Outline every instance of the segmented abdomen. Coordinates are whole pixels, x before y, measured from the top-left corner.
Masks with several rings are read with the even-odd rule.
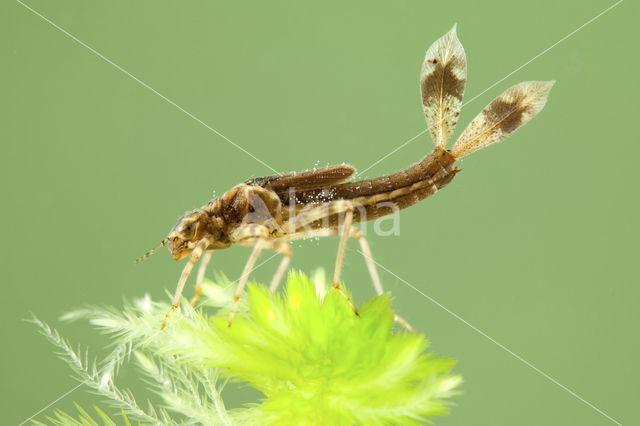
[[[370,220],[393,213],[395,211],[408,207],[433,194],[446,185],[451,181],[459,169],[453,166],[455,159],[449,152],[441,148],[437,148],[421,161],[405,169],[394,174],[372,179],[340,184],[323,189],[295,191],[296,206],[305,207],[315,204],[319,205],[327,202],[339,200],[347,200],[352,202],[355,208],[354,213],[354,222]],[[334,215],[329,218],[328,224],[332,226],[338,223],[339,215]],[[290,205],[290,196],[283,202]],[[325,218],[324,227],[328,223]]]

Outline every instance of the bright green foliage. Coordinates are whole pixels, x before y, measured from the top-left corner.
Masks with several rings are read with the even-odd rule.
[[[156,390],[169,410],[193,421],[207,423],[203,417],[208,413],[216,423],[265,424],[419,424],[431,417],[447,413],[446,399],[452,395],[461,378],[450,373],[454,361],[425,352],[428,344],[424,336],[400,329],[394,333],[394,323],[388,295],[376,297],[360,308],[357,317],[339,292],[331,290],[325,293],[322,279],[316,278],[315,285],[303,274],[291,273],[283,294],[272,294],[263,286],[251,285],[231,328],[226,327],[231,286],[223,277],[220,285],[209,282],[205,285],[206,305],[217,307],[211,317],[203,313],[211,309],[193,310],[186,302],[172,318],[165,332],[157,330],[169,305],[152,303],[148,300],[126,307],[122,313],[94,308],[73,313],[69,317],[87,317],[94,325],[115,336],[118,344],[135,348],[136,360],[145,373],[159,382]],[[265,394],[261,403],[226,413],[215,384],[217,374],[248,383]],[[187,389],[197,389],[205,395],[201,398]],[[138,420],[135,411],[128,410],[129,415]]]

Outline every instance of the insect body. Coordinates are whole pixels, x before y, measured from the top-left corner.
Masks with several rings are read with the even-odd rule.
[[[197,259],[203,256],[197,279],[195,302],[201,292],[201,282],[212,252],[236,244],[254,247],[237,287],[229,320],[231,324],[242,290],[261,250],[267,248],[282,253],[283,258],[270,286],[272,292],[277,288],[291,257],[290,241],[304,238],[335,235],[340,237],[332,288],[340,292],[339,281],[347,238],[352,237],[358,239],[376,290],[380,295],[383,291],[367,241],[352,224],[381,217],[410,206],[435,193],[450,182],[459,170],[455,165],[456,160],[501,140],[539,113],[554,82],[524,82],[512,87],[493,100],[466,128],[449,151],[445,147],[453,132],[461,109],[466,77],[466,56],[454,28],[428,48],[420,78],[423,108],[430,134],[435,143],[435,149],[418,163],[394,174],[373,179],[345,182],[355,174],[353,166],[343,165],[252,179],[233,188],[201,208],[188,212],[181,218],[161,244],[138,260],[144,259],[166,244],[177,261],[189,256],[178,283],[173,305],[162,324],[163,328],[172,312],[177,309],[183,288]],[[397,320],[410,328],[402,319],[396,316]]]

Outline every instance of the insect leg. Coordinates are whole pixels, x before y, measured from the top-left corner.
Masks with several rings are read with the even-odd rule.
[[[194,296],[190,302],[191,306],[194,306],[196,302],[199,298],[202,292],[202,284],[207,266],[210,261],[213,250],[207,250],[204,255],[201,261],[198,271],[196,281],[196,287]]]
[[[282,229],[284,229],[290,234],[309,230],[305,228],[314,222],[329,218],[332,215],[344,213],[348,210],[353,210],[353,205],[349,201],[341,200],[337,200],[321,204],[308,206],[304,208],[282,225]]]
[[[269,244],[270,244],[269,248],[275,251],[282,253],[283,257],[279,266],[270,284],[269,290],[274,293],[279,285],[282,278],[290,261],[292,252],[290,246],[286,242],[280,241],[270,241]]]
[[[228,322],[228,327],[230,327],[232,323],[234,317],[236,313],[241,294],[248,279],[248,277],[261,251],[264,247],[264,239],[259,238],[255,244],[252,252],[245,266],[239,282],[233,297],[233,304],[229,315]]]
[[[382,295],[384,292],[373,258],[370,248],[366,239],[357,228],[352,228],[351,232],[351,236],[358,239],[364,259],[373,282],[374,287],[378,295]],[[394,312],[394,319],[410,332],[414,334],[414,330],[408,322]]]
[[[341,232],[341,239],[340,239],[332,283],[334,288],[339,289],[339,280],[341,272],[347,240],[349,236],[353,219],[353,207],[349,208],[351,209],[346,210],[344,222],[340,228]]]
[[[372,253],[366,239],[362,234],[358,228],[352,227],[350,231],[350,237],[357,239],[360,245],[363,256],[374,287],[378,296],[384,293],[380,278],[377,272],[375,264],[373,260]]]
[[[267,239],[269,235],[269,231],[266,226],[254,223],[241,225],[231,235],[231,239],[241,245],[254,247],[252,252],[245,266],[234,295],[233,303],[228,320],[228,327],[230,327],[237,310],[238,305],[242,292],[255,263],[262,249],[268,246],[269,241]]]
[[[330,216],[344,214],[344,222],[340,225],[341,235],[334,273],[333,284],[334,288],[339,289],[339,282],[346,245],[346,241],[349,235],[353,221],[354,204],[346,200],[337,200],[312,207],[303,210],[285,224],[282,228],[291,230],[291,234],[296,234],[298,229],[303,228],[313,223],[324,219],[328,219]]]
[[[353,213],[354,207],[352,203],[346,200],[337,200],[317,206],[310,207],[301,211],[287,223],[282,228],[289,229],[292,234],[298,229],[303,228],[312,223],[328,218],[333,215],[345,214],[344,221],[340,229],[341,235],[332,285],[334,289],[340,293],[348,302],[356,315],[358,315],[357,309],[350,298],[344,292],[339,285],[339,281],[346,245],[346,241],[349,235],[353,219]]]
[[[370,248],[366,239],[358,229],[352,226],[349,233],[349,237],[358,239],[364,259],[371,277],[376,293],[379,295],[383,294],[384,292]],[[316,237],[333,236],[340,235],[340,230],[336,228],[328,228],[302,232],[286,235],[283,239],[287,241]],[[413,334],[414,330],[408,322],[398,315],[394,313],[394,320],[396,321]]]
[[[263,225],[257,224],[247,224],[238,228],[232,235],[232,239],[241,245],[254,245],[253,240],[258,237],[262,239],[263,248],[267,248],[283,254],[283,258],[271,282],[269,287],[272,292],[277,288],[283,275],[285,273],[291,257],[291,248],[283,239],[273,240],[268,240],[269,228]]]
[[[191,255],[181,274],[174,298],[172,306],[166,316],[161,326],[161,330],[164,329],[170,316],[179,306],[180,298],[188,277],[190,274],[196,261],[202,254],[211,241],[205,238],[198,243]]]

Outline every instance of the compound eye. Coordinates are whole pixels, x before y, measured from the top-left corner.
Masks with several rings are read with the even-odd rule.
[[[191,240],[195,235],[196,228],[196,224],[194,223],[189,223],[184,225],[180,231],[180,237],[185,240]]]

